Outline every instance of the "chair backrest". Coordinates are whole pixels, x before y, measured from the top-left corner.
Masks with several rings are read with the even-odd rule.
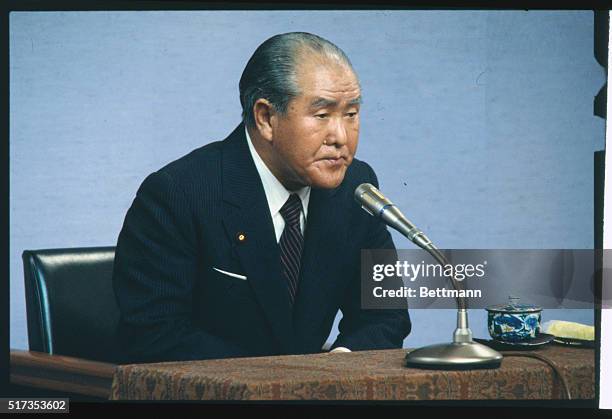
[[[30,250],[23,251],[29,345],[30,350],[109,362],[120,362],[121,358],[118,341],[115,335],[119,314],[112,286],[112,277],[115,248],[110,247]]]

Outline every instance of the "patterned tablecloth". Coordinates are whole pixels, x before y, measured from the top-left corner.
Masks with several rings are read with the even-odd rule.
[[[563,397],[561,383],[550,366],[537,359],[518,357],[505,357],[500,368],[491,370],[449,371],[413,369],[402,366],[407,349],[399,350],[366,351],[343,353],[266,357],[124,365],[117,367],[113,381],[111,399],[116,400],[448,400],[499,399],[559,399]],[[573,399],[594,399],[594,349],[588,349],[549,345],[535,352],[553,360],[565,375]]]

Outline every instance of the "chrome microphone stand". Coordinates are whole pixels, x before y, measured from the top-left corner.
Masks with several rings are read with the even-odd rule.
[[[408,367],[435,369],[486,369],[499,367],[503,358],[500,353],[486,346],[472,340],[472,333],[469,327],[466,300],[459,294],[456,300],[458,308],[457,317],[457,327],[454,332],[452,342],[432,345],[413,350],[406,355],[405,362]],[[400,210],[374,186],[366,182],[358,186],[355,191],[355,199],[369,215],[380,218],[388,225],[394,228],[418,246],[429,252],[443,267],[448,264],[447,259],[420,230],[404,217]],[[451,283],[457,291],[462,290],[454,275],[451,275]]]
[[[406,367],[432,369],[490,369],[499,367],[503,358],[502,354],[480,343],[473,341],[471,329],[469,328],[466,302],[464,297],[458,295],[457,300],[458,309],[457,316],[457,326],[453,334],[453,341],[449,343],[434,344],[410,351],[405,358]],[[437,262],[444,266],[449,263],[443,255],[422,232],[418,231],[414,236],[413,242],[429,252]],[[453,287],[458,291],[462,290],[453,274],[451,280]]]

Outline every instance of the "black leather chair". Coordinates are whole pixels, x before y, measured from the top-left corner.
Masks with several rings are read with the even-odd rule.
[[[121,355],[115,334],[119,315],[119,310],[115,300],[112,283],[112,276],[115,248],[110,247],[62,249],[28,250],[23,252],[29,345],[30,351],[35,351],[114,363],[121,363]]]

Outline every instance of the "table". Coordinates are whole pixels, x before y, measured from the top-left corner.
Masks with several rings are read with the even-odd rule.
[[[56,397],[63,393],[66,397],[87,396],[92,399],[107,400],[110,395],[110,391],[115,369],[118,365],[82,359],[68,356],[56,355],[32,351],[10,350],[10,380],[11,384],[44,391],[49,390],[57,393]]]
[[[412,369],[403,366],[403,358],[409,350],[398,349],[343,353],[302,355],[123,365],[115,369],[110,396],[111,400],[478,400],[521,399],[559,399],[563,398],[561,383],[550,366],[540,360],[520,357],[505,357],[500,368],[491,370],[449,371]],[[594,381],[594,349],[568,347],[552,344],[534,351],[554,361],[566,377],[573,399],[591,399],[595,398]]]

